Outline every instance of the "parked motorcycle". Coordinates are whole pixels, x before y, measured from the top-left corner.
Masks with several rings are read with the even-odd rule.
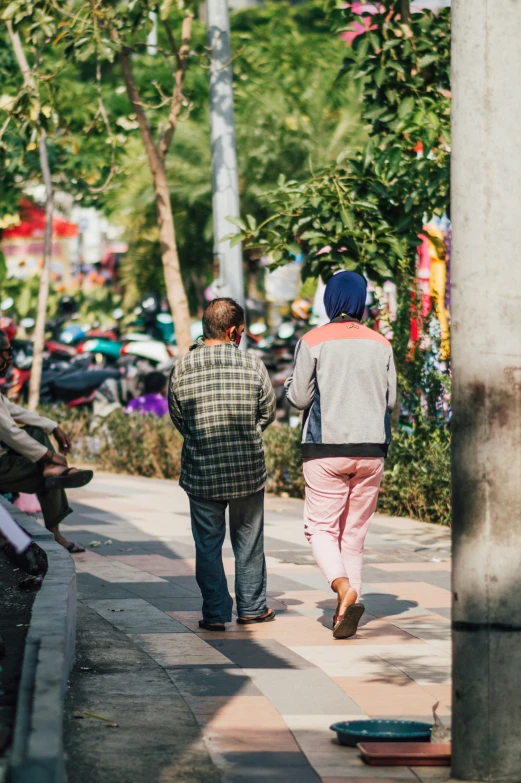
[[[91,354],[95,363],[99,366],[111,366],[115,365],[121,354],[122,346],[121,342],[103,337],[93,337],[78,345],[77,350],[78,354]]]
[[[121,404],[125,404],[127,400],[126,389],[124,385],[124,377],[120,370],[108,368],[96,370],[82,370],[57,376],[48,385],[48,391],[54,402],[63,402],[69,407],[82,407],[92,405],[99,390],[107,381],[114,381],[120,388],[117,395]]]
[[[133,356],[148,360],[154,365],[172,362],[174,358],[174,354],[171,348],[164,343],[159,341],[149,340],[140,340],[125,343],[121,349],[121,356]]]

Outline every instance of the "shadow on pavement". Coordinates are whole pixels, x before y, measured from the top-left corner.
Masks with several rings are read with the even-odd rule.
[[[247,668],[290,670],[313,666],[274,640],[246,638],[202,638],[170,616],[156,612],[200,612],[201,597],[193,574],[153,576],[150,581],[124,581],[124,576],[106,579],[96,574],[78,570],[78,638],[77,661],[71,677],[65,720],[65,739],[68,778],[75,783],[130,783],[143,780],[153,783],[242,783],[268,780],[272,783],[285,783],[296,773],[300,783],[317,783],[319,779],[276,711],[268,704],[275,717],[273,727],[266,715],[266,700],[242,669]],[[135,529],[136,541],[93,533],[88,527],[103,525],[126,526],[133,540],[132,523],[120,515],[93,510],[83,504],[75,504],[76,513],[67,519],[70,537],[99,556],[158,554],[174,563],[194,555],[193,545],[166,544]],[[168,664],[168,651],[182,646],[187,637],[204,650],[225,656],[222,663],[201,663],[189,649],[181,662]],[[141,598],[146,612],[150,613],[151,625],[139,623],[137,629],[125,628],[124,603]],[[121,603],[106,620],[91,606],[96,600]],[[237,727],[237,713],[228,718],[237,696],[251,706]],[[160,646],[166,657],[146,651],[149,640]],[[119,725],[109,729],[104,721],[84,715],[88,711]],[[87,548],[94,535],[101,547]]]

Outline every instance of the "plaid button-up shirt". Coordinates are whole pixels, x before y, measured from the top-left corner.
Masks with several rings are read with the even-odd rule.
[[[218,500],[227,500],[255,493],[264,486],[267,479],[262,438],[262,431],[274,420],[276,411],[275,396],[266,368],[255,355],[242,351],[232,342],[207,347],[201,338],[185,356],[174,365],[169,382],[169,408],[172,421],[184,438],[180,484],[188,493],[197,497]]]

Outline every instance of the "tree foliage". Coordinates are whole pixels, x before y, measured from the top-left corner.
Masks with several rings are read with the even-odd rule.
[[[412,12],[406,24],[394,10],[394,3],[388,0],[372,15],[355,15],[350,6],[333,14],[342,18],[337,31],[351,30],[355,22],[366,28],[346,51],[343,65],[338,75],[337,90],[343,90],[346,75],[360,85],[362,119],[366,125],[367,140],[362,150],[347,147],[335,162],[303,180],[281,178],[277,188],[267,196],[268,218],[258,226],[249,217],[241,223],[241,238],[248,246],[272,253],[275,264],[286,263],[296,251],[306,253],[305,275],[327,277],[339,268],[361,270],[376,280],[386,277],[402,278],[411,273],[420,230],[426,217],[447,210],[449,186],[450,118],[449,66],[450,11],[445,9],[436,14],[431,11]]]
[[[85,3],[75,0],[66,4],[51,0],[12,0],[3,10],[2,18],[23,31],[24,38],[38,51],[37,60],[44,60],[44,55],[58,53],[65,62],[73,64],[80,73],[82,84],[87,83],[96,96],[89,106],[91,116],[81,129],[83,145],[89,143],[92,130],[103,138],[110,156],[99,155],[108,163],[108,175],[103,179],[97,168],[85,180],[93,193],[105,190],[116,173],[121,142],[127,139],[119,130],[139,132],[146,152],[146,158],[153,180],[166,292],[174,319],[178,346],[181,353],[187,351],[191,342],[188,306],[180,271],[175,229],[166,180],[165,160],[184,108],[190,106],[185,91],[185,77],[191,54],[191,35],[195,6],[180,1],[159,3],[154,0],[129,0],[117,3]],[[168,84],[165,88],[148,72],[140,85],[137,74],[150,52],[147,37],[154,22],[160,29],[160,42],[155,48],[164,60]],[[58,126],[61,132],[73,121],[75,105],[70,106],[70,97],[62,103]],[[113,113],[111,118],[104,97],[105,75],[111,83],[118,82],[115,95],[121,95],[121,100],[110,102]],[[47,82],[54,87],[54,105],[56,109],[61,74],[59,69]],[[77,154],[81,155],[80,143],[74,139]]]
[[[357,90],[348,75],[341,91],[336,84],[338,65],[345,53],[345,44],[332,33],[325,12],[317,2],[307,2],[294,6],[281,1],[231,14],[235,110],[240,196],[244,209],[260,224],[268,215],[265,194],[275,187],[281,173],[288,177],[306,176],[310,168],[333,162],[346,142],[360,148],[365,137],[360,125]],[[210,142],[206,69],[193,67],[187,74],[187,90],[192,106],[189,116],[179,123],[175,144],[166,161],[171,200],[178,230],[179,251],[185,284],[193,309],[201,302],[201,290],[213,277],[213,243]],[[129,140],[121,166],[121,175],[116,176],[104,199],[109,211],[130,231],[130,245],[127,257],[126,278],[137,282],[140,290],[153,290],[162,283],[157,273],[159,258],[158,236],[153,224],[153,193],[150,177],[142,166],[141,144]],[[201,27],[194,23],[193,43],[195,51],[202,52],[204,40]]]

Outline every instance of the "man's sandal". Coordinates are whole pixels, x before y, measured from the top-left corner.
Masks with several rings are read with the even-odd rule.
[[[69,553],[74,554],[84,553],[87,550],[74,542],[70,542],[66,549]]]
[[[365,611],[364,605],[360,603],[356,603],[347,607],[346,612],[341,616],[334,617],[333,637],[336,639],[347,639],[353,637],[356,633],[358,629],[358,625],[361,618]]]
[[[47,477],[45,480],[45,486],[47,490],[80,488],[88,484],[93,478],[93,470],[82,470],[71,468],[66,468],[61,474],[54,476]]]
[[[276,613],[274,610],[270,610],[270,611],[267,615],[263,617],[245,618],[237,618],[237,623],[241,625],[259,624],[260,623],[275,621]]]
[[[202,619],[204,620],[199,620],[199,627],[202,629],[215,632],[224,632],[226,629],[224,623],[210,623],[209,621]]]

